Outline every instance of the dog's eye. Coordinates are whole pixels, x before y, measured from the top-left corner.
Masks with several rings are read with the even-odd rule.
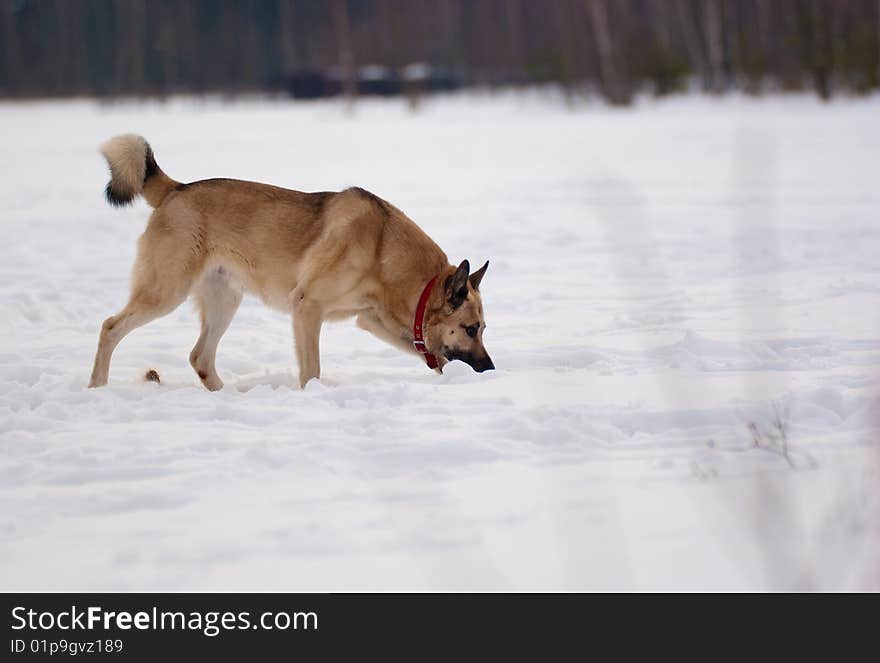
[[[476,337],[479,327],[479,325],[475,324],[476,325],[472,325],[465,328],[467,333],[469,337],[474,338]]]

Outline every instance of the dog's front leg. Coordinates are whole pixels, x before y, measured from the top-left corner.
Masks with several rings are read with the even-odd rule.
[[[313,378],[320,378],[319,338],[322,322],[321,308],[318,303],[308,298],[303,292],[295,290],[291,298],[292,302],[293,329],[295,346],[299,368],[300,387],[304,388],[308,381]]]

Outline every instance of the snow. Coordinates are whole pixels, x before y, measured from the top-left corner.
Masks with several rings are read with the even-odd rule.
[[[644,100],[626,111],[580,101],[573,110],[545,93],[433,97],[413,114],[401,100],[362,100],[352,114],[335,102],[177,100],[103,105],[90,101],[0,104],[2,244],[0,274],[0,590],[523,590],[880,589],[880,305],[880,179],[880,98],[840,99],[824,104],[807,97]],[[454,260],[492,261],[482,287],[488,326],[484,340],[499,370],[481,374],[453,363],[441,377],[344,321],[325,328],[322,338],[323,380],[297,390],[289,319],[246,299],[217,353],[223,391],[205,391],[186,360],[199,328],[190,304],[126,337],[115,353],[107,388],[86,390],[101,321],[124,305],[136,239],[146,223],[147,206],[115,211],[101,201],[107,172],[95,146],[125,131],[145,134],[165,171],[183,181],[219,176],[258,180],[305,190],[330,190],[358,184],[394,202],[420,224]],[[141,381],[150,367],[162,375],[162,385]]]

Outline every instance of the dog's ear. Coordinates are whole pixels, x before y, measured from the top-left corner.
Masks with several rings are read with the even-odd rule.
[[[479,290],[479,286],[485,274],[489,264],[488,259],[485,264],[478,270],[469,276],[469,281],[474,290]]]
[[[466,300],[468,293],[467,285],[470,268],[468,260],[463,260],[453,275],[447,278],[445,284],[445,292],[447,301],[453,309],[457,308]]]

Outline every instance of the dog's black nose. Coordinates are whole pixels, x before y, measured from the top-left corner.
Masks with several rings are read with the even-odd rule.
[[[489,370],[494,370],[495,366],[493,362],[487,354],[474,368],[476,372],[483,372]]]

